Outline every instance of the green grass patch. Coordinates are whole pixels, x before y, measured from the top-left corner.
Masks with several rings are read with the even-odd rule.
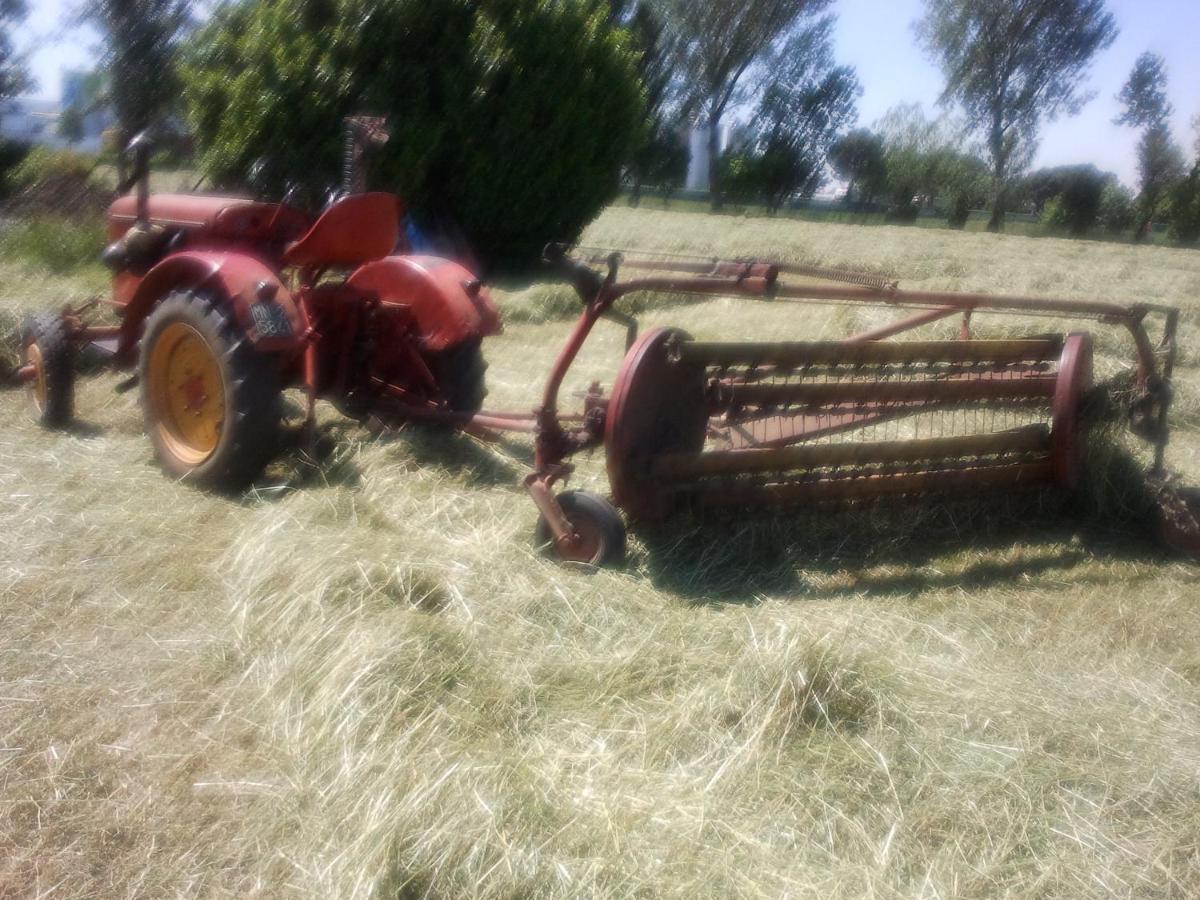
[[[0,253],[7,259],[19,260],[37,269],[54,274],[67,274],[96,264],[104,245],[104,231],[102,218],[98,215],[69,217],[50,214],[44,214],[15,222],[0,232]]]

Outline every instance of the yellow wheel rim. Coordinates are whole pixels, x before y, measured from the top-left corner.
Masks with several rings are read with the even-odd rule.
[[[225,417],[225,387],[218,359],[202,334],[187,323],[175,322],[166,327],[152,347],[148,370],[148,395],[153,409],[155,424],[163,446],[186,465],[198,466],[211,456],[219,441]]]
[[[35,377],[29,383],[32,401],[36,410],[39,414],[45,411],[47,400],[47,387],[43,354],[36,343],[31,343],[25,349],[25,363],[34,368]]]

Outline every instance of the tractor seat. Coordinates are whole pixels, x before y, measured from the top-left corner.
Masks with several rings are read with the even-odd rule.
[[[335,202],[324,211],[305,235],[287,247],[283,258],[286,264],[298,267],[348,267],[379,259],[391,254],[399,238],[400,200],[390,193],[376,192],[350,195]]]

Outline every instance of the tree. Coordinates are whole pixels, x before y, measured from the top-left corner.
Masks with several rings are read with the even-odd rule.
[[[627,174],[632,184],[632,201],[635,206],[640,200],[643,184],[652,184],[670,191],[686,177],[688,150],[680,135],[681,125],[673,105],[677,81],[673,65],[674,55],[672,36],[665,28],[649,0],[635,0],[629,3],[618,0],[610,0],[611,20],[624,27],[630,36],[630,43],[638,55],[638,70],[644,91],[645,115],[637,143],[628,161]]]
[[[72,145],[78,144],[84,138],[84,115],[77,106],[68,106],[60,113],[57,129],[59,135]]]
[[[6,100],[19,94],[27,88],[29,84],[27,72],[23,60],[16,52],[12,43],[10,31],[13,26],[23,20],[28,12],[25,0],[0,0],[0,101]]]
[[[1101,213],[1106,184],[1116,179],[1111,173],[1102,173],[1094,165],[1082,164],[1055,167],[1038,171],[1027,180],[1030,198],[1045,224],[1068,230],[1073,236],[1083,236],[1094,228]]]
[[[1138,217],[1135,240],[1143,240],[1148,236],[1155,216],[1160,212],[1172,185],[1182,177],[1184,172],[1183,154],[1171,137],[1169,123],[1172,107],[1166,96],[1167,74],[1164,60],[1156,54],[1148,52],[1139,57],[1117,98],[1124,108],[1114,123],[1143,130],[1138,146],[1139,180]]]
[[[1195,151],[1197,155],[1190,172],[1186,178],[1179,180],[1171,192],[1169,207],[1169,234],[1174,240],[1187,244],[1193,243],[1200,239],[1200,114],[1192,120],[1196,131]]]
[[[855,198],[858,202],[871,203],[886,187],[886,169],[882,139],[870,130],[864,128],[852,131],[835,142],[829,149],[829,163],[835,174],[847,183],[846,201],[850,202]]]
[[[643,186],[649,185],[661,191],[665,199],[669,194],[680,186],[686,177],[688,162],[688,148],[677,132],[663,126],[648,138],[644,138],[633,152],[628,170],[632,185],[631,203],[636,206],[640,201]]]
[[[857,99],[863,91],[853,68],[834,65],[832,39],[833,17],[825,17],[793,34],[770,60],[767,69],[771,73],[753,121],[761,187],[769,211],[775,212],[792,193],[810,198],[824,179],[825,163],[829,148],[838,134],[857,117]]]
[[[1002,231],[1009,178],[1031,158],[1042,119],[1077,113],[1088,98],[1080,89],[1094,55],[1112,44],[1118,29],[1103,0],[926,0],[926,14],[917,26],[918,36],[947,79],[941,102],[961,104],[969,126],[984,138],[992,173],[993,208],[988,230]]]
[[[1113,235],[1119,235],[1133,227],[1135,220],[1135,213],[1132,193],[1115,177],[1108,177],[1105,182],[1100,204],[1099,223],[1104,230]]]
[[[1190,244],[1200,240],[1200,160],[1198,160],[1187,177],[1179,182],[1172,190],[1170,200],[1170,216],[1169,233],[1172,239],[1185,244]]]
[[[192,0],[85,0],[80,12],[80,19],[96,28],[100,33],[105,47],[102,66],[107,75],[108,95],[116,118],[117,160],[120,180],[124,181],[124,150],[130,139],[139,132],[163,121],[180,95],[175,63],[180,41],[191,21]],[[231,68],[229,78],[238,70]]]
[[[1113,123],[1139,128],[1161,124],[1169,119],[1174,109],[1166,97],[1167,74],[1165,62],[1157,53],[1145,52],[1137,60],[1126,82],[1117,96],[1117,100],[1123,105],[1123,110]]]
[[[934,203],[939,187],[939,168],[945,153],[958,148],[951,134],[952,126],[944,120],[930,120],[925,114],[920,104],[900,104],[887,112],[875,125],[883,141],[889,218],[898,221],[914,221],[923,205]]]
[[[985,162],[972,154],[952,149],[944,149],[938,153],[934,168],[938,190],[947,202],[947,221],[950,228],[963,229],[969,220],[971,210],[980,206],[986,201],[988,178],[988,168]]]
[[[746,98],[743,81],[768,52],[787,37],[804,17],[821,13],[833,0],[660,0],[659,9],[676,43],[677,65],[686,85],[682,110],[702,114],[708,133],[709,187],[713,210],[721,208],[719,152],[720,125],[728,109]]]
[[[571,240],[618,190],[621,166],[627,162],[644,115],[635,57],[605,11],[558,0],[281,0],[269,3],[248,1],[220,8],[191,43],[182,71],[189,114],[202,165],[219,186],[242,186],[258,160],[256,189],[277,198],[294,182],[297,201],[315,204],[341,179],[341,118],[355,114],[387,115],[393,137],[372,159],[371,184],[401,195],[414,218],[431,231],[461,232],[485,264],[533,263],[548,240]]]

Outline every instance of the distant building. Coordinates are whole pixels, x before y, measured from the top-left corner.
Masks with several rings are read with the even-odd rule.
[[[709,127],[701,120],[694,123],[688,135],[689,162],[685,186],[687,190],[705,192],[709,189],[708,175],[709,171],[708,161],[709,157],[708,143]],[[745,124],[725,124],[719,126],[718,145],[718,153],[723,154],[729,151],[737,151],[745,148],[750,139],[750,132]]]
[[[0,135],[8,139],[31,143],[59,145],[57,131],[60,108],[58,101],[19,97],[0,102]]]
[[[90,74],[82,71],[63,72],[62,94],[59,100],[20,97],[0,102],[0,136],[9,139],[58,148],[71,148],[91,153],[101,150],[103,132],[112,124],[112,114],[107,106],[87,112],[83,118],[81,140],[70,142],[60,134],[60,123],[63,110],[86,101],[85,86]]]
[[[709,187],[709,153],[708,142],[710,130],[706,122],[700,120],[693,125],[688,137],[689,159],[685,188],[692,191],[707,191]],[[729,146],[731,131],[729,125],[723,125],[719,127],[718,142],[718,152],[723,153]]]

